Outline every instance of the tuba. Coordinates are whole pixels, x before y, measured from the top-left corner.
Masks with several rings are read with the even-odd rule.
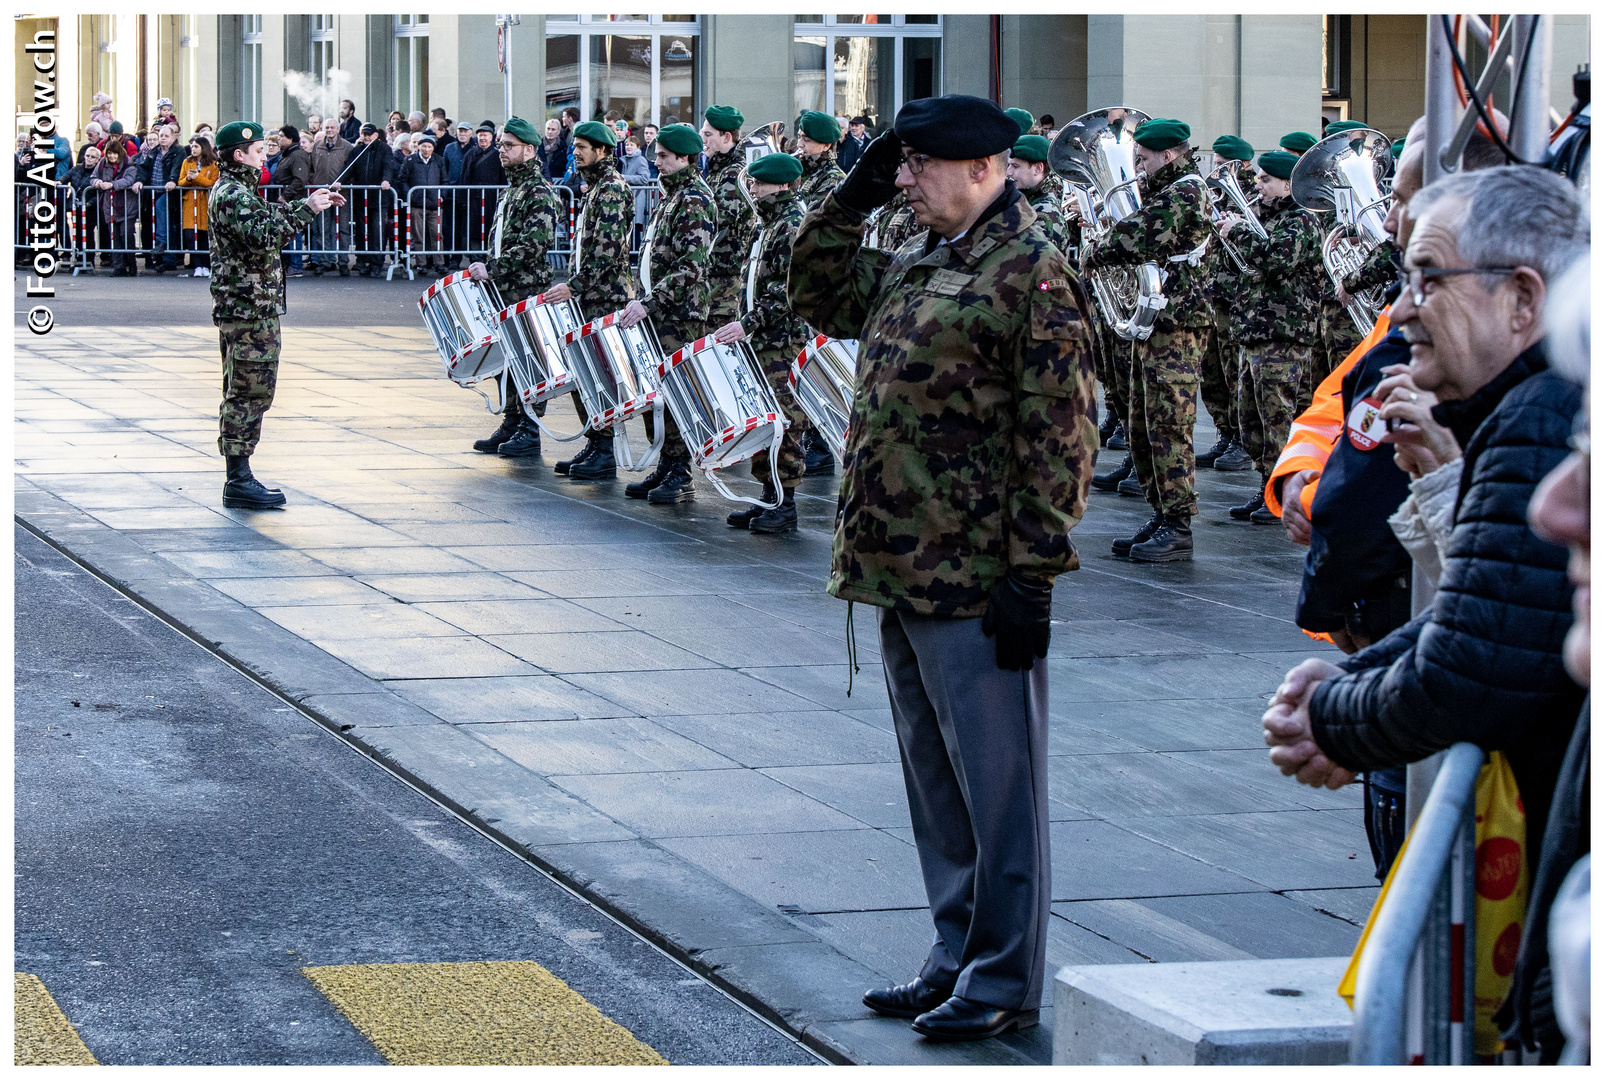
[[[1073,187],[1087,189],[1099,199],[1095,218],[1083,220],[1100,240],[1112,225],[1136,212],[1141,206],[1134,152],[1134,131],[1149,116],[1134,109],[1114,108],[1091,112],[1066,125],[1055,138],[1049,152],[1049,166]],[[1151,335],[1155,318],[1166,302],[1162,294],[1163,278],[1158,264],[1151,262],[1134,267],[1104,267],[1089,273],[1094,296],[1111,329],[1122,339],[1143,340]]]
[[[748,185],[747,168],[758,159],[773,153],[782,153],[785,128],[784,122],[776,121],[757,127],[740,142],[744,155],[744,163],[738,176],[737,185],[742,196],[757,218],[758,208]],[[755,289],[759,255],[763,241],[763,232],[761,224],[754,235],[747,263],[747,276],[745,293],[748,310],[752,306]]]
[[[1365,262],[1377,245],[1390,239],[1383,227],[1391,203],[1380,187],[1393,162],[1388,137],[1372,129],[1354,129],[1325,138],[1303,154],[1291,175],[1291,196],[1299,206],[1318,212],[1335,212],[1336,223],[1323,242],[1321,258],[1333,283],[1338,284]],[[1380,313],[1383,300],[1381,287],[1374,287],[1351,297],[1346,309],[1362,334],[1369,333]]]
[[[1256,234],[1262,239],[1267,237],[1267,232],[1252,207],[1252,202],[1258,199],[1258,194],[1252,200],[1244,196],[1237,177],[1239,161],[1224,158],[1205,174],[1206,185],[1211,196],[1210,215],[1223,249],[1242,273],[1248,273],[1249,269],[1240,252],[1220,227],[1222,217],[1226,212],[1224,203],[1229,202]]]

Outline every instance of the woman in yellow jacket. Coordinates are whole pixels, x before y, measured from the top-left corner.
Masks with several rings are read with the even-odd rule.
[[[209,191],[219,178],[218,159],[209,139],[198,135],[190,143],[188,156],[182,163],[177,183],[182,188],[189,189],[182,193],[182,214],[183,248],[192,253],[192,276],[209,277],[208,207]]]

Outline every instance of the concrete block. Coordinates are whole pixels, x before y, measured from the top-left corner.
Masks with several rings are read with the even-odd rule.
[[[1347,1064],[1352,1013],[1335,991],[1349,957],[1312,958],[1159,964],[1072,966],[1061,969],[1055,979],[1053,1063],[1059,1065]]]

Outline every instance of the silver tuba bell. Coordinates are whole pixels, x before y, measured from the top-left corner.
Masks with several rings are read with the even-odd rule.
[[[1323,265],[1336,285],[1364,263],[1378,244],[1391,239],[1383,227],[1391,203],[1380,187],[1394,160],[1387,137],[1374,129],[1353,129],[1325,138],[1303,154],[1291,173],[1291,196],[1299,206],[1318,212],[1334,212],[1336,220],[1322,244]],[[1382,288],[1374,287],[1351,297],[1346,309],[1362,334],[1371,332],[1383,304]]]
[[[1049,167],[1072,185],[1091,190],[1099,199],[1094,220],[1083,219],[1095,239],[1101,239],[1112,225],[1136,212],[1141,206],[1134,152],[1136,128],[1150,117],[1135,109],[1114,108],[1089,112],[1066,125],[1054,139],[1049,152]],[[1124,340],[1144,340],[1151,335],[1157,314],[1165,305],[1161,270],[1155,262],[1133,267],[1104,267],[1089,273],[1094,296],[1111,329]]]

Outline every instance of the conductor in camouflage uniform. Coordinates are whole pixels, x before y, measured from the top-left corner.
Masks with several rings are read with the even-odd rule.
[[[209,190],[207,210],[211,233],[213,320],[219,329],[222,372],[219,449],[227,463],[222,505],[232,509],[268,509],[287,505],[281,490],[264,486],[253,475],[249,463],[261,436],[262,420],[275,395],[281,344],[279,317],[284,284],[280,250],[329,206],[345,206],[345,198],[336,189],[321,189],[300,200],[283,203],[265,201],[257,192],[267,149],[262,125],[238,121],[223,126],[216,135],[220,180]]]
[[[1193,543],[1190,518],[1197,513],[1193,435],[1201,366],[1213,333],[1213,314],[1207,293],[1209,244],[1213,231],[1202,180],[1193,169],[1190,127],[1178,120],[1155,118],[1140,124],[1135,134],[1136,165],[1145,175],[1142,208],[1119,222],[1087,255],[1088,268],[1156,262],[1167,277],[1162,290],[1167,302],[1155,320],[1151,337],[1137,345],[1134,359],[1127,438],[1136,476],[1153,510],[1152,519],[1133,537],[1113,542],[1112,552],[1144,563],[1192,559]]]
[[[1232,304],[1245,285],[1237,264],[1222,248],[1212,263],[1213,270],[1208,285],[1214,328],[1214,335],[1201,372],[1201,396],[1217,430],[1217,442],[1211,449],[1196,456],[1197,468],[1213,467],[1222,471],[1242,471],[1253,467],[1254,463],[1242,448],[1237,404],[1239,356],[1238,328],[1232,316]],[[1236,162],[1236,182],[1246,196],[1254,190],[1253,147],[1238,136],[1220,136],[1211,147],[1218,160]],[[1228,199],[1220,204],[1229,211],[1232,205]]]
[[[586,189],[575,222],[569,280],[551,287],[547,293],[554,301],[576,300],[584,319],[593,320],[621,310],[635,297],[630,251],[635,207],[634,193],[616,168],[613,148],[618,140],[613,130],[600,122],[589,121],[576,125],[573,136],[573,160]],[[555,463],[554,471],[576,479],[599,480],[617,477],[612,430],[587,431],[586,445],[576,457]],[[586,409],[577,391],[571,397],[582,425],[588,422]]]
[[[532,124],[515,116],[505,123],[498,152],[509,186],[498,205],[491,229],[487,261],[471,263],[468,269],[472,279],[493,283],[505,307],[542,294],[552,283],[555,270],[546,257],[556,235],[557,222],[562,209],[558,196],[541,172],[535,153],[541,139]],[[540,430],[527,416],[510,370],[501,376],[504,405],[502,425],[490,437],[474,442],[473,449],[508,457],[536,456],[541,452]],[[534,408],[536,416],[544,416],[546,403],[541,401]]]
[[[726,517],[729,526],[767,534],[796,531],[798,523],[794,495],[805,473],[800,438],[813,427],[795,398],[789,378],[791,364],[813,336],[809,325],[791,311],[786,286],[792,259],[792,242],[804,218],[804,208],[793,186],[801,174],[801,163],[792,155],[772,153],[757,159],[748,171],[759,216],[759,235],[751,253],[755,264],[748,269],[742,318],[720,325],[712,335],[723,343],[747,340],[788,422],[774,465],[781,487],[780,506],[770,509],[753,507],[733,512]],[[764,502],[776,500],[768,448],[751,458],[751,474],[764,484]]]
[[[807,210],[817,207],[845,176],[835,159],[835,147],[841,140],[841,128],[835,118],[822,112],[805,110],[799,119],[797,144],[803,170],[798,192]]]
[[[1057,182],[1058,177],[1051,174],[1047,164],[1049,141],[1040,135],[1024,135],[1012,147],[1007,174],[1037,214],[1036,224],[1063,255],[1071,250],[1068,228],[1062,206],[1062,183],[1055,185],[1047,183],[1050,176]]]
[[[1253,500],[1229,511],[1231,517],[1278,525],[1281,520],[1265,506],[1263,490],[1290,434],[1292,422],[1308,402],[1299,400],[1317,347],[1314,331],[1326,276],[1320,253],[1323,234],[1315,215],[1291,199],[1289,178],[1298,158],[1284,151],[1270,151],[1259,156],[1260,219],[1268,235],[1264,240],[1243,225],[1240,217],[1229,218],[1228,233],[1250,267],[1232,312],[1242,341],[1238,402],[1244,445],[1262,478]]]
[[[876,607],[881,649],[921,867],[936,932],[927,959],[912,983],[866,992],[864,1003],[881,1014],[913,1018],[914,1031],[933,1040],[983,1039],[1037,1023],[1044,981],[1046,933],[1051,901],[1046,770],[1048,697],[1047,653],[1053,580],[1079,564],[1069,534],[1083,514],[1096,439],[1091,339],[1079,286],[1058,249],[1034,226],[1035,213],[1006,176],[1008,152],[1020,136],[1013,120],[985,98],[952,95],[907,103],[892,128],[871,143],[847,180],[806,218],[795,241],[789,289],[793,310],[823,334],[860,341],[828,592]],[[902,187],[928,237],[893,254],[861,246],[864,217],[890,199]]]
[[[697,130],[684,123],[662,127],[656,141],[656,160],[665,194],[650,220],[641,252],[642,297],[627,304],[618,323],[626,329],[650,316],[665,358],[705,334],[709,309],[709,258],[719,223],[713,194],[692,164],[704,146]],[[652,505],[670,505],[695,497],[689,451],[671,414],[664,412],[665,435],[659,465],[649,478],[626,486],[627,497],[647,499]],[[645,420],[649,435],[653,434],[653,419],[649,413]]]
[[[708,153],[706,181],[714,196],[719,228],[709,259],[708,278],[710,284],[709,325],[722,326],[740,315],[745,283],[744,272],[756,225],[756,215],[740,190],[740,175],[745,163],[745,154],[741,146],[742,113],[730,106],[714,105],[705,110],[701,136]]]

